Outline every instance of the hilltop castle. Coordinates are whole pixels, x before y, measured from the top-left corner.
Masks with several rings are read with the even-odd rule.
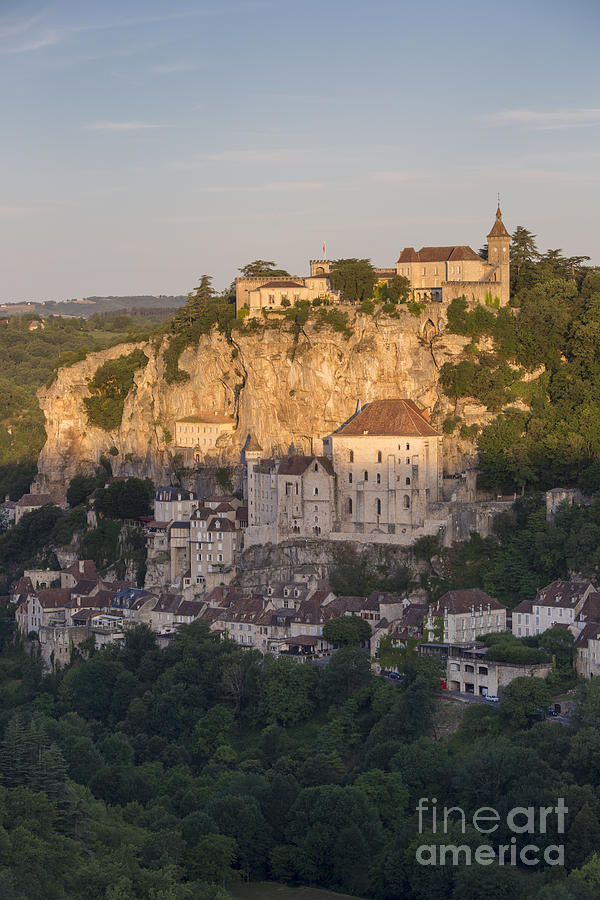
[[[510,274],[509,254],[510,236],[503,222],[500,207],[498,207],[494,223],[487,237],[488,259],[484,259],[467,245],[427,246],[417,251],[412,247],[404,247],[394,268],[375,269],[380,282],[389,281],[396,275],[405,276],[410,282],[414,299],[444,303],[461,296],[483,302],[497,299],[501,306],[507,305],[509,298]],[[236,311],[247,307],[252,315],[258,315],[264,310],[280,309],[301,301],[327,297],[336,302],[340,297],[332,291],[329,278],[331,260],[310,260],[310,276],[236,278]]]

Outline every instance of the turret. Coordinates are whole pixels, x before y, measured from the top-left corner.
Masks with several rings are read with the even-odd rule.
[[[495,221],[490,232],[487,236],[488,248],[488,262],[497,268],[492,277],[491,281],[500,283],[497,292],[502,305],[508,304],[510,284],[510,264],[509,260],[510,244],[510,236],[503,222],[500,206],[498,206]]]

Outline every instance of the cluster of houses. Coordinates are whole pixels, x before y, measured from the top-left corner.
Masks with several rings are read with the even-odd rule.
[[[291,582],[275,582],[251,590],[224,584],[216,585],[195,599],[188,599],[181,593],[146,590],[125,582],[109,581],[99,575],[92,561],[78,561],[62,571],[30,570],[15,585],[9,599],[16,607],[16,621],[22,637],[39,642],[40,653],[48,669],[68,664],[75,648],[123,641],[128,627],[145,622],[156,634],[164,647],[181,626],[202,620],[217,636],[227,636],[243,647],[277,655],[285,654],[304,659],[327,655],[334,650],[322,634],[327,621],[342,616],[359,616],[371,625],[370,655],[376,662],[383,637],[389,647],[418,646],[420,654],[438,656],[446,663],[446,688],[462,693],[495,696],[514,678],[523,675],[546,676],[551,664],[523,665],[486,661],[486,649],[476,638],[490,632],[511,631],[516,637],[538,634],[557,625],[569,629],[575,638],[577,673],[584,678],[600,674],[600,595],[590,581],[556,581],[539,591],[534,600],[523,603],[511,611],[480,589],[451,590],[433,604],[426,604],[421,594],[406,595],[374,591],[368,597],[337,595],[320,580],[313,565],[299,566]]]

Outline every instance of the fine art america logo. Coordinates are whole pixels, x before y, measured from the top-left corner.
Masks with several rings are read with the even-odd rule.
[[[464,836],[468,823],[479,835],[492,835],[503,824],[512,834],[510,841],[495,847],[487,843],[476,846],[465,844],[421,844],[416,851],[417,862],[424,866],[455,865],[490,865],[494,863],[503,866],[534,866],[543,863],[550,866],[564,866],[564,844],[547,844],[542,840],[542,848],[535,843],[522,843],[527,838],[521,838],[517,847],[517,835],[528,835],[565,834],[565,815],[569,812],[562,798],[558,798],[556,807],[514,807],[503,817],[494,807],[480,807],[469,819],[461,807],[444,807],[438,811],[436,798],[420,798],[417,808],[419,833],[447,835],[449,828],[454,831],[457,825]]]

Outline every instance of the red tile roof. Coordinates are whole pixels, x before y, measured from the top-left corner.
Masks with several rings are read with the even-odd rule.
[[[406,248],[402,251],[398,260],[399,263],[414,262],[439,262],[473,260],[482,261],[481,257],[470,247],[465,245],[460,245],[456,246],[423,247],[417,252],[412,248]]]
[[[328,474],[333,475],[333,468],[330,460],[325,457],[295,455],[284,457],[279,464],[278,474],[283,475],[302,475],[313,462],[318,462],[325,470]]]
[[[338,435],[403,436],[439,437],[438,433],[426,420],[413,401],[406,399],[373,400],[333,433]]]

